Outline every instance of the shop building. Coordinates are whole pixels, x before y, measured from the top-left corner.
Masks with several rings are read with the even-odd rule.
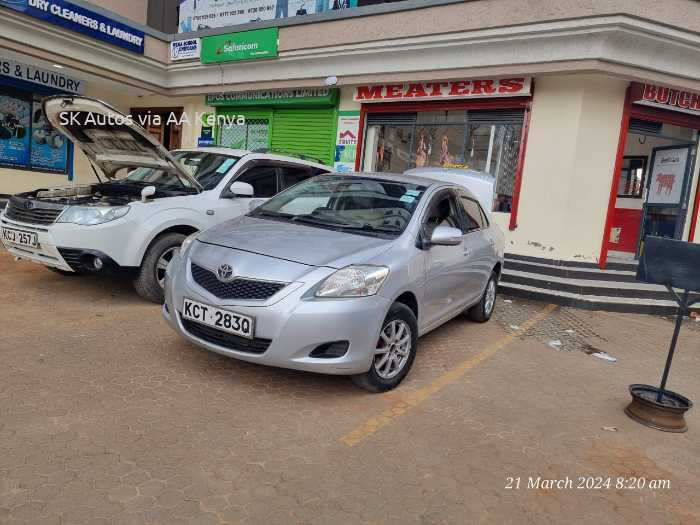
[[[572,1],[535,0],[525,11],[517,0],[409,2],[368,5],[348,3],[347,9],[326,9],[321,1],[312,15],[299,8],[292,17],[264,12],[259,21],[245,22],[250,13],[225,11],[235,25],[167,35],[146,25],[155,11],[167,10],[167,2],[112,3],[109,11],[81,0],[51,0],[77,6],[121,25],[128,45],[7,7],[8,2],[0,0],[1,58],[41,70],[56,72],[81,84],[81,91],[134,114],[188,115],[189,120],[149,125],[148,129],[170,147],[213,144],[298,153],[334,165],[337,170],[397,171],[424,166],[477,169],[493,175],[495,183],[492,217],[506,233],[508,260],[502,286],[512,293],[590,307],[630,308],[663,306],[661,289],[634,287],[635,261],[649,233],[700,243],[697,147],[700,115],[699,4],[690,0],[630,3],[623,0],[587,5]],[[67,147],[65,172],[45,170],[36,165],[0,166],[0,195],[47,185],[88,183],[92,176],[85,159]],[[4,75],[0,83],[4,93],[23,91],[25,104],[48,87],[11,86]],[[216,2],[196,3],[208,12],[191,15],[191,23],[218,19]],[[223,127],[217,117],[243,117],[245,124]],[[196,115],[214,115],[217,125],[204,124]]]

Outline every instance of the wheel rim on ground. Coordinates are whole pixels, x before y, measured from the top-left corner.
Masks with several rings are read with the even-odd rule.
[[[493,279],[489,281],[487,287],[484,308],[487,315],[491,313],[495,302],[496,294],[496,284]]]
[[[411,346],[412,340],[410,327],[406,322],[400,319],[396,319],[389,322],[382,328],[375,352],[375,357],[373,366],[378,376],[384,379],[391,379],[397,376],[404,368],[410,356]]]
[[[179,246],[169,248],[163,252],[157,262],[155,272],[157,282],[162,289],[164,286],[165,275],[168,264],[175,254],[176,255],[179,251]]]

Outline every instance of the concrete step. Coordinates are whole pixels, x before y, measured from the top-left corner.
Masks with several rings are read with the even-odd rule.
[[[636,276],[637,263],[615,262],[602,270],[593,263],[551,260],[507,254],[499,288],[504,294],[586,309],[662,315],[671,315],[676,313],[677,305],[664,286],[638,282]]]

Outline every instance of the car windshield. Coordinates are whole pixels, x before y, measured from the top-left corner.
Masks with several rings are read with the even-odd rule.
[[[210,152],[196,151],[177,152],[173,155],[180,163],[184,170],[194,177],[205,190],[213,189],[239,159],[239,157]],[[123,181],[152,184],[156,186],[173,187],[192,186],[187,180],[183,180],[175,173],[165,170],[142,167],[131,172]]]
[[[379,235],[396,236],[402,233],[408,224],[426,187],[414,184],[352,175],[332,175],[311,178],[281,193],[255,209],[249,215],[255,217],[297,222],[309,225],[368,235]]]

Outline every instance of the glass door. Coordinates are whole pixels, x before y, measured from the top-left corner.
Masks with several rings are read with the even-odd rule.
[[[689,186],[695,155],[695,145],[655,147],[652,152],[651,167],[646,183],[646,196],[643,209],[643,216],[637,255],[643,251],[645,236],[650,235],[676,239],[682,238],[687,210],[687,204],[690,191]]]

